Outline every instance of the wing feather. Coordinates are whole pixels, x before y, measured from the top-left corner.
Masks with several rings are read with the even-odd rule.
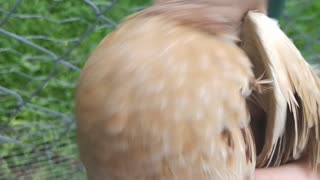
[[[280,165],[291,159],[298,159],[305,154],[311,153],[310,159],[315,159],[312,163],[313,167],[320,163],[319,158],[319,118],[320,98],[319,79],[297,49],[292,42],[279,27],[276,21],[261,13],[255,12],[249,12],[244,21],[241,46],[251,59],[254,65],[255,74],[262,70],[266,71],[266,78],[272,79],[273,83],[273,90],[266,95],[259,95],[258,97],[267,113],[267,131],[265,135],[265,144],[262,151],[258,157],[258,166]],[[293,130],[288,128],[291,123]],[[277,155],[273,152],[277,150]],[[291,157],[287,157],[289,153]]]

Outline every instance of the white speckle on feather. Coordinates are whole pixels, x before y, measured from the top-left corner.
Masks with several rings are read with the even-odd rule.
[[[177,111],[174,113],[174,119],[176,120],[180,120],[182,115],[181,112]]]
[[[162,56],[169,53],[168,52],[168,51],[177,44],[178,40],[176,40],[172,42],[164,49],[163,50],[160,54],[160,56]]]
[[[137,64],[139,64],[133,61],[128,61],[130,62],[127,62],[125,67],[125,71],[132,72],[136,69],[137,69]]]
[[[204,54],[201,59],[200,61],[199,59],[200,63],[199,61],[200,65],[199,63],[201,69],[205,70],[209,68],[210,66],[210,62],[208,54]]]
[[[176,32],[176,28],[170,28],[169,32],[168,30],[166,34],[168,36],[169,36],[175,33]]]
[[[187,63],[180,62],[179,66],[174,66],[172,67],[177,68],[175,69],[176,73],[183,74],[183,77],[186,72],[188,68],[187,67]]]
[[[223,108],[219,106],[219,107],[216,108],[216,119],[219,120],[223,120],[224,118],[224,112]],[[222,122],[221,125],[223,125]],[[219,122],[218,123],[219,125]]]
[[[168,102],[167,98],[161,98],[160,103],[160,107],[161,111],[163,111],[167,108],[168,104]]]
[[[213,133],[214,131],[212,127],[206,127],[205,129],[201,129],[201,131],[204,131],[204,140],[208,141],[206,142],[209,143],[211,144],[212,140],[213,142],[214,137]]]
[[[204,105],[208,105],[209,103],[209,99],[206,87],[205,86],[201,86],[203,87],[200,87],[199,92],[199,96],[201,100]]]
[[[228,157],[227,151],[222,149],[225,149],[225,147],[220,149],[222,150],[219,152],[221,152],[221,156],[224,162],[225,161],[226,161]]]
[[[163,93],[164,87],[164,82],[162,81],[158,83],[153,86],[150,87],[150,92],[148,93],[157,95],[160,94],[162,91]]]
[[[161,80],[163,81],[159,81],[157,85],[158,89],[164,90],[165,86],[165,80]]]
[[[185,82],[185,78],[183,77],[178,77],[177,83],[177,87],[182,87]]]
[[[178,158],[178,162],[179,164],[184,166],[185,164],[186,166],[187,162],[183,155],[182,154],[181,152]]]
[[[174,70],[176,70],[172,68],[176,68],[176,64],[175,66],[172,62],[176,61],[175,60],[175,59],[171,57],[173,56],[168,56],[166,57],[165,58],[165,62],[164,60],[165,65],[164,63],[166,69],[168,69],[167,73],[168,72],[172,72]]]
[[[189,36],[183,40],[183,44],[187,45],[196,38],[195,37],[194,35],[191,35]]]
[[[221,15],[222,14],[211,13],[207,13],[206,15],[208,19],[211,19],[215,21],[213,22],[222,23],[228,23],[228,19]]]
[[[181,109],[185,109],[187,107],[188,103],[188,98],[184,97],[179,97],[181,98],[178,98],[177,102],[176,100],[177,106],[180,110]]]
[[[212,141],[213,137],[212,136],[208,136],[211,137],[210,150],[209,154],[213,159],[215,155],[215,142],[212,142],[213,140]]]
[[[211,175],[212,177],[212,168],[210,168],[210,166],[206,163],[203,162],[201,165],[201,169],[203,174],[205,174],[205,175],[210,177]]]
[[[170,142],[169,144],[170,141],[171,140],[166,137],[168,136],[163,136],[163,143],[164,141],[163,146],[163,152],[166,156],[167,155],[171,152]]]
[[[196,113],[196,120],[198,121],[202,120],[204,116],[202,111],[198,110]]]
[[[213,171],[214,169],[215,173],[218,177],[217,179],[226,179],[224,178],[223,177],[219,171],[217,171],[219,170],[214,168]]]

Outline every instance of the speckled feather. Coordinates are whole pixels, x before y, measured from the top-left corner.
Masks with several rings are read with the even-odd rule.
[[[314,168],[320,163],[319,123],[320,81],[291,42],[271,20],[261,13],[250,12],[243,23],[242,18],[249,9],[258,9],[264,11],[255,0],[200,0],[196,2],[191,0],[158,0],[159,4],[137,13],[126,19],[116,30],[105,37],[88,60],[82,72],[77,91],[76,106],[80,158],[85,166],[90,180],[189,180],[193,179],[236,180],[252,180],[256,161],[256,143],[258,156],[258,167],[276,166],[307,155]]]
[[[241,50],[234,44],[222,39],[169,20],[164,16],[159,15],[150,17],[136,15],[123,23],[117,30],[106,37],[101,43],[85,65],[78,88],[77,101],[78,134],[81,158],[87,169],[89,179],[199,179],[247,179],[252,176],[255,163],[254,154],[254,144],[248,127],[249,117],[246,107],[246,98],[243,94],[250,94],[250,81],[254,78],[249,60]]]

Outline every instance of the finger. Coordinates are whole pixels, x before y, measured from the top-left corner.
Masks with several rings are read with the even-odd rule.
[[[312,169],[305,163],[301,162],[297,162],[282,166],[275,168],[257,169],[255,173],[255,180],[319,180],[320,178],[320,173],[319,171],[316,175],[312,173]]]

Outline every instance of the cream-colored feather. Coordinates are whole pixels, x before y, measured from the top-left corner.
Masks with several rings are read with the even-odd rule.
[[[304,155],[310,155],[309,158],[313,160],[312,164],[315,168],[319,162],[319,137],[320,97],[319,80],[311,68],[291,41],[281,30],[275,20],[269,18],[264,14],[256,12],[249,12],[244,21],[241,46],[251,59],[254,65],[254,70],[256,74],[264,70],[266,73],[266,78],[271,78],[273,82],[273,90],[267,94],[260,94],[257,99],[263,102],[264,109],[267,113],[267,130],[265,136],[265,144],[257,162],[259,167],[273,165],[273,166],[285,163],[289,160],[301,158]],[[289,127],[293,125],[294,133]]]

